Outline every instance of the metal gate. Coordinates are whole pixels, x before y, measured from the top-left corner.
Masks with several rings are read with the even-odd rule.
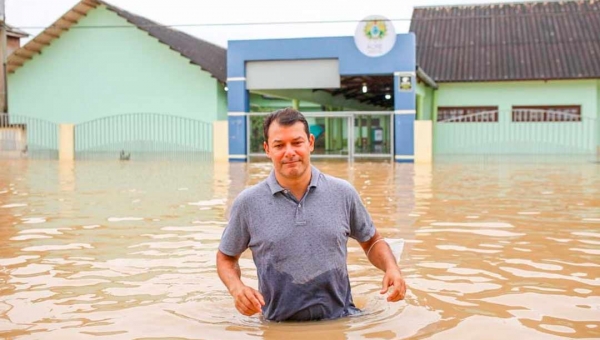
[[[436,154],[523,154],[531,155],[546,154],[568,155],[577,154],[593,154],[596,150],[598,131],[598,123],[595,118],[561,112],[545,110],[519,110],[515,109],[510,111],[487,111],[461,116],[449,117],[437,122],[434,133]]]
[[[0,113],[0,159],[58,159],[58,124],[48,121],[31,117]]]
[[[148,113],[133,113],[106,117],[75,125],[75,159],[80,160],[211,160],[213,148],[212,141],[212,124],[193,119],[162,114]]]

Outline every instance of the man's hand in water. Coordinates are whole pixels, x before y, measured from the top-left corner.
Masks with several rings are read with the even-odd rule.
[[[390,293],[387,298],[387,301],[392,302],[396,302],[404,299],[406,292],[406,285],[401,273],[398,268],[391,268],[393,269],[388,269],[385,273],[382,284],[382,289],[379,294],[385,294],[390,287],[394,287]]]
[[[244,285],[239,285],[241,286],[237,287],[230,292],[233,297],[234,297],[236,309],[242,314],[248,316],[253,315],[257,313],[261,313],[261,307],[265,305],[264,299],[261,293],[254,289]]]

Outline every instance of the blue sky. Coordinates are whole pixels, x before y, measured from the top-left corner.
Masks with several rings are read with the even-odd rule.
[[[403,33],[408,30],[410,17],[415,6],[422,6],[516,2],[518,1],[453,0],[320,0],[287,1],[277,0],[221,0],[217,1],[197,0],[107,0],[112,4],[134,13],[166,25],[282,22],[360,20],[370,15],[382,15],[394,21],[394,26],[397,33]],[[196,27],[175,27],[177,29],[225,47],[228,40],[305,37],[318,36],[353,36],[357,22],[342,23],[253,25]],[[77,3],[77,0],[5,0],[7,24],[20,28],[34,36],[40,32],[42,27],[48,26]]]

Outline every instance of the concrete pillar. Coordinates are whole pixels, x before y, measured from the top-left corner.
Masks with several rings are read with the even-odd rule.
[[[433,159],[433,135],[432,137],[433,126],[432,121],[426,120],[419,121],[415,121],[414,141],[415,149],[415,163],[431,163]]]
[[[59,160],[64,161],[73,161],[75,158],[75,145],[74,124],[59,124]]]
[[[414,125],[416,114],[416,100],[415,96],[416,76],[415,72],[412,71],[408,72],[394,72],[394,86],[395,90],[394,99],[394,158],[396,162],[403,162],[414,163],[414,134],[415,132]]]
[[[227,162],[229,158],[229,146],[228,121],[214,121],[213,124],[213,160],[216,162]]]
[[[247,162],[247,145],[248,141],[247,130],[247,121],[249,109],[249,93],[246,89],[245,78],[241,78],[234,81],[229,78],[228,83],[228,153],[229,161],[236,162]]]

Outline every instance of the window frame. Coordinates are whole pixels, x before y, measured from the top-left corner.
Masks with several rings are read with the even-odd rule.
[[[554,122],[581,122],[581,105],[513,105],[511,109],[511,122],[516,123],[531,123]],[[515,110],[532,110],[541,111],[537,113],[543,114],[541,120],[531,119],[531,115],[529,115],[529,120],[516,120],[516,115],[519,113]],[[578,116],[577,119],[550,119],[548,113],[549,112],[557,112],[565,114],[570,115]],[[577,113],[566,112],[562,112],[561,110],[570,109],[576,109]]]
[[[437,122],[440,123],[495,123],[499,122],[498,106],[440,106],[437,110]],[[479,120],[463,120],[459,118],[462,116],[467,118],[484,112],[494,112],[493,115],[492,120],[486,120],[479,119],[480,117],[477,117]],[[461,115],[440,119],[445,115],[440,113],[445,110],[449,111],[452,110],[462,110],[463,112]],[[456,118],[457,120],[448,121],[444,121],[444,119],[455,119]],[[478,112],[471,112],[476,111]]]

